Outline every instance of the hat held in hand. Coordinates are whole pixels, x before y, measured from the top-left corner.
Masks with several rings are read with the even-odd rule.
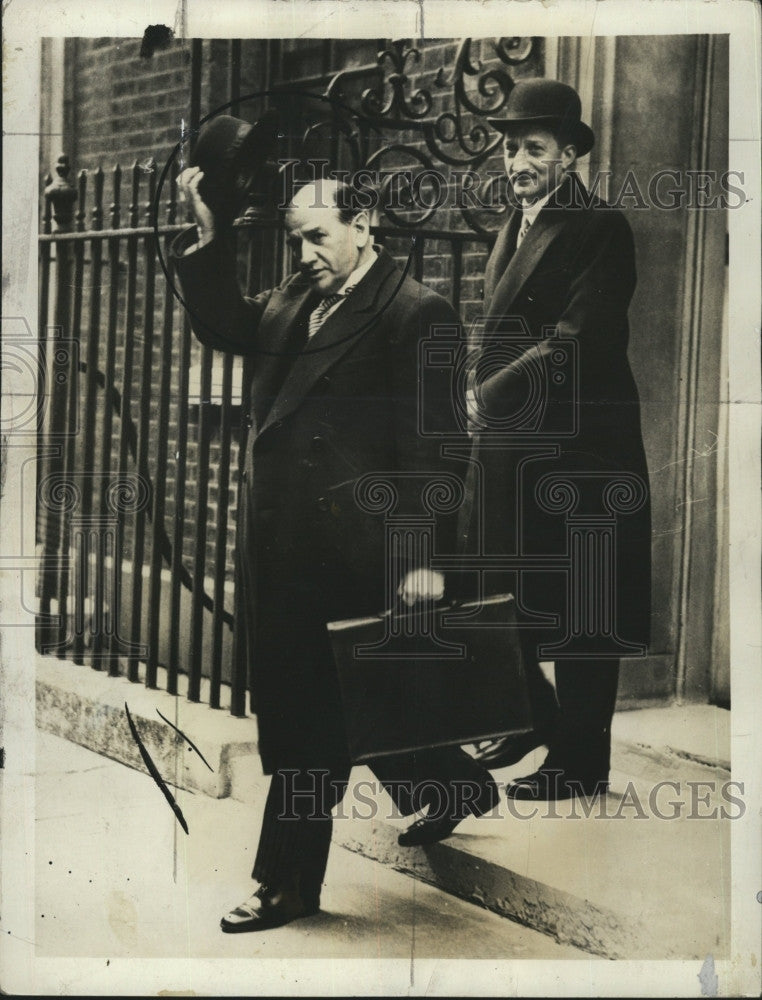
[[[581,120],[581,100],[575,89],[559,81],[539,78],[516,83],[510,93],[502,117],[487,117],[488,123],[497,130],[505,133],[531,126],[535,126],[553,131],[563,144],[569,143],[575,145],[578,156],[583,156],[591,150],[594,144],[594,134],[591,128]]]
[[[219,224],[230,224],[242,211],[248,197],[270,181],[266,161],[276,144],[278,136],[277,113],[270,109],[255,124],[227,115],[217,115],[201,126],[192,157],[192,164],[200,168],[204,175],[199,185],[199,194],[212,211]]]

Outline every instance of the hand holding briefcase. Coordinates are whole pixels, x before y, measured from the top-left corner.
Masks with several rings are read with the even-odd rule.
[[[438,606],[432,611],[389,612],[375,617],[327,623],[338,673],[351,758],[356,764],[377,757],[438,746],[465,744],[493,737],[527,732],[533,728],[525,675],[516,627],[515,601],[512,595],[498,595],[477,602]]]

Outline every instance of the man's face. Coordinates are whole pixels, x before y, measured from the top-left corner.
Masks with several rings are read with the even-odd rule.
[[[561,147],[552,133],[543,129],[532,129],[521,132],[507,133],[504,138],[503,148],[506,173],[517,198],[528,205],[543,198],[561,182],[564,172],[573,162],[575,155],[574,146]]]
[[[286,215],[287,240],[294,253],[297,264],[310,281],[313,288],[323,296],[330,295],[338,290],[357,266],[364,241],[362,237],[362,225],[358,226],[357,218],[348,223],[342,221],[337,208],[317,204],[313,189],[312,198],[306,197],[304,192],[295,198]]]

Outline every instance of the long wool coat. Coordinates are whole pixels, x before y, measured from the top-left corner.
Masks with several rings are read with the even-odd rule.
[[[586,605],[602,587],[607,599],[592,615],[615,635],[623,655],[636,654],[650,639],[651,539],[649,483],[641,431],[639,397],[628,359],[628,307],[637,281],[632,232],[623,214],[587,194],[576,175],[569,176],[538,215],[518,249],[514,249],[522,215],[516,207],[498,237],[485,273],[485,357],[474,384],[481,411],[493,428],[476,437],[473,466],[481,465],[481,482],[471,481],[475,499],[464,533],[465,548],[489,554],[520,554],[527,568],[505,585],[518,588],[518,598],[528,620],[541,614],[558,616],[558,627],[541,630],[540,641],[552,644],[564,640],[570,629],[585,633]],[[569,553],[569,518],[584,528],[583,518],[614,528],[613,581],[576,578],[563,565]],[[576,586],[582,618],[572,622],[571,588]],[[512,447],[495,446],[500,439]]]
[[[439,457],[439,439],[419,434],[419,341],[429,336],[432,324],[457,324],[457,316],[445,300],[404,275],[384,250],[362,280],[305,347],[307,318],[318,301],[302,276],[295,274],[278,287],[248,299],[240,294],[233,257],[217,239],[185,256],[183,251],[193,240],[192,230],[179,236],[172,254],[196,337],[211,347],[255,358],[248,410],[249,427],[238,515],[236,618],[244,623],[253,707],[258,717],[260,754],[266,774],[278,768],[329,765],[346,754],[338,687],[325,622],[382,612],[386,603],[384,515],[365,512],[355,501],[354,486],[367,473],[387,473],[401,494],[397,512],[421,513],[419,476],[394,478],[399,473],[463,472]],[[440,551],[455,551],[455,516],[437,522],[437,546]],[[427,421],[434,425],[451,400],[427,396]]]

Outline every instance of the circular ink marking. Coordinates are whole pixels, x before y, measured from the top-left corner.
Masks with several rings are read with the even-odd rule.
[[[283,94],[273,91],[258,91],[227,102],[200,119],[197,130],[191,132],[175,145],[160,174],[150,212],[157,257],[170,289],[189,317],[209,328],[191,309],[174,281],[171,267],[167,264],[162,247],[159,221],[159,211],[163,188],[172,167],[188,138],[209,120],[230,108],[258,98],[267,97],[283,98]],[[398,294],[412,266],[416,241],[416,235],[411,233],[411,246],[400,279],[387,300],[377,309],[369,320],[340,340],[334,340],[327,345],[294,351],[284,350],[269,350],[259,347],[252,347],[251,354],[280,357],[296,357],[314,354],[333,349],[362,334],[376,325]],[[357,111],[337,99],[302,91],[288,91],[289,100],[297,97],[329,104],[333,108],[340,108],[351,115],[355,115]]]

